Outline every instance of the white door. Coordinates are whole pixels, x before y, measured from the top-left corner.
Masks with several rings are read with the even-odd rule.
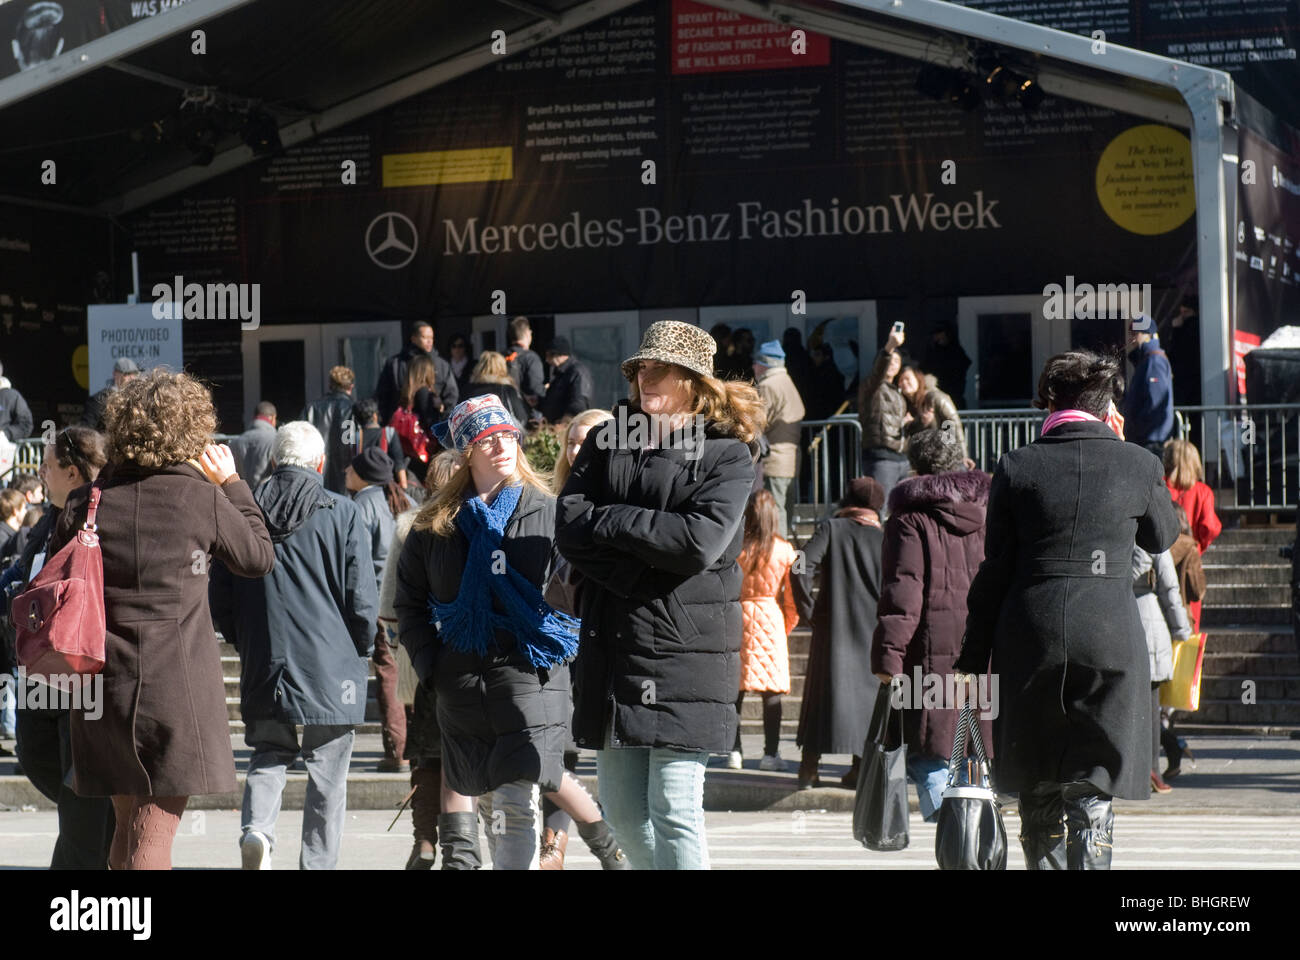
[[[713,307],[700,307],[698,325],[707,331],[719,323],[725,323],[734,331],[742,328],[747,329],[754,335],[756,345],[773,339],[780,340],[784,330],[789,326],[801,327],[801,317],[790,314],[790,303],[776,303]]]
[[[471,318],[471,342],[472,356],[477,357],[488,350],[504,354],[508,353],[507,317],[503,315],[481,315]],[[534,350],[539,345],[534,344]]]
[[[958,335],[961,346],[972,360],[975,376],[968,378],[966,408],[1028,408],[1035,394],[1038,375],[1051,354],[1068,348],[1070,332],[1068,321],[1047,321],[1043,315],[1044,297],[1040,294],[959,298],[958,303]]]
[[[581,361],[591,372],[594,386],[593,406],[609,409],[618,401],[628,397],[628,383],[621,371],[622,361],[635,353],[640,341],[639,310],[554,315],[556,336],[568,338],[575,358]]]
[[[244,400],[244,424],[251,422],[257,404],[265,399],[275,405],[279,422],[284,423],[298,418],[305,404],[322,395],[325,376],[321,363],[320,324],[302,325],[259,326],[256,330],[244,331],[242,337]]]
[[[355,374],[354,398],[373,396],[380,371],[386,359],[402,349],[401,324],[397,320],[384,322],[265,326],[243,333],[242,344],[244,379],[244,423],[252,419],[257,402],[267,400],[275,404],[280,423],[297,419],[306,405],[324,395],[329,389],[328,370],[335,365],[349,366]]]
[[[802,331],[805,348],[814,338],[832,347],[834,361],[848,386],[856,377],[867,377],[876,355],[877,329],[876,305],[874,301],[809,302],[805,316],[791,315],[785,327],[793,326]]]

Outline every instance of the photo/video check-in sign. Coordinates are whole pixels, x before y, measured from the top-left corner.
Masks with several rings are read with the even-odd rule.
[[[89,393],[94,394],[111,383],[114,365],[119,358],[131,358],[142,372],[163,364],[176,372],[183,368],[183,344],[180,317],[155,319],[152,301],[141,304],[109,305],[93,305],[88,307],[88,339]]]

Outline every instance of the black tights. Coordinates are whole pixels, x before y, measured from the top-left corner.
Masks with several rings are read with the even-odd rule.
[[[764,753],[767,757],[778,755],[782,714],[782,694],[778,692],[761,692],[763,703]],[[740,715],[746,691],[741,691],[736,703],[738,722],[734,750],[741,752],[741,738]]]

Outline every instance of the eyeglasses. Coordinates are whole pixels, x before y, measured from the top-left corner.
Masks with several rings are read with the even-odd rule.
[[[519,433],[512,431],[502,431],[480,440],[474,442],[470,445],[481,452],[490,452],[500,440],[502,447],[517,444],[519,438]]]

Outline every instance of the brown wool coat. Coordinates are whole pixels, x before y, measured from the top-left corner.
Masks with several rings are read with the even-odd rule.
[[[275,554],[260,511],[242,479],[217,488],[192,465],[178,464],[148,473],[129,462],[105,470],[98,521],[104,564],[107,660],[103,671],[102,716],[92,719],[75,709],[70,717],[75,791],[82,796],[130,795],[183,796],[234,792],[237,788],[218,647],[208,606],[208,555],[223,562],[236,576],[261,577],[272,569]],[[72,492],[51,541],[51,555],[64,545],[84,522],[89,486]]]

